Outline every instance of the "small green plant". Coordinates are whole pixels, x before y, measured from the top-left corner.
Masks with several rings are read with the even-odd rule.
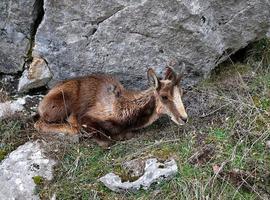
[[[224,130],[220,129],[214,129],[213,134],[218,140],[224,140],[226,137],[226,132]]]
[[[131,182],[135,181],[141,177],[137,176],[132,176],[128,170],[127,169],[123,169],[123,167],[119,165],[115,166],[114,172],[119,176],[120,176],[121,180],[124,182],[128,181]]]
[[[3,150],[0,150],[0,161],[4,159],[7,154],[7,152]]]
[[[43,182],[43,177],[41,176],[36,176],[32,177],[33,180],[36,185],[41,185]]]
[[[32,178],[35,184],[36,185],[34,190],[34,194],[39,194],[44,186],[45,185],[45,181],[43,177],[41,176],[36,176],[32,177]]]
[[[228,137],[227,133],[225,132],[226,131],[220,128],[213,128],[212,131],[211,129],[207,138],[208,143],[210,143],[214,142],[215,143],[220,142],[224,142]]]
[[[270,98],[262,98],[261,101],[261,108],[264,110],[268,110],[270,107]]]

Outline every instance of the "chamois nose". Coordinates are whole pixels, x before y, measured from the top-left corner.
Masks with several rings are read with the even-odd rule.
[[[187,117],[181,117],[181,120],[185,123],[187,123],[188,119]]]

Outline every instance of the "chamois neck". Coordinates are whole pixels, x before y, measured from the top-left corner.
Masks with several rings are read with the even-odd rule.
[[[126,91],[126,92],[123,96],[122,100],[124,101],[118,102],[122,104],[119,106],[121,109],[120,113],[122,120],[123,125],[125,124],[126,127],[131,129],[135,129],[144,127],[151,124],[152,122],[156,120],[156,99],[154,91],[155,90],[151,88],[146,90],[140,91]]]
[[[128,98],[130,102],[133,102],[138,104],[138,106],[139,106],[143,105],[142,106],[148,102],[151,98],[152,97],[154,97],[154,89],[152,88],[148,88],[150,89],[139,91],[134,91],[130,90],[126,91],[126,98]]]

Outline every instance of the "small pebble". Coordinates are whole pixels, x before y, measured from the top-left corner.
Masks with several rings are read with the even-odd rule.
[[[270,140],[266,141],[266,146],[269,150],[270,148]]]

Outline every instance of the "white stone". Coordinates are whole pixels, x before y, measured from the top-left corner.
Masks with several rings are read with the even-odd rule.
[[[178,169],[176,161],[173,159],[171,159],[163,163],[158,162],[157,158],[152,158],[147,160],[146,159],[145,164],[144,173],[140,178],[133,182],[122,182],[120,177],[117,175],[113,173],[109,173],[99,179],[104,185],[113,191],[119,192],[122,191],[129,190],[134,191],[138,190],[142,187],[144,189],[148,189],[151,184],[154,183],[158,183],[163,179],[168,179],[177,173]]]
[[[10,200],[14,199],[23,200],[35,200],[39,198],[34,192],[36,186],[33,180],[33,177],[40,176],[45,179],[50,180],[53,178],[53,166],[57,163],[52,159],[48,158],[44,153],[40,141],[30,141],[19,147],[14,151],[9,154],[0,164],[0,200]]]
[[[266,141],[266,146],[269,150],[270,148],[270,140]]]
[[[0,103],[0,119],[6,118],[10,116],[16,114],[14,113],[19,112],[23,110],[24,109],[23,105],[26,103],[25,98],[25,97],[21,98],[16,99],[18,100],[3,102],[5,103]]]

